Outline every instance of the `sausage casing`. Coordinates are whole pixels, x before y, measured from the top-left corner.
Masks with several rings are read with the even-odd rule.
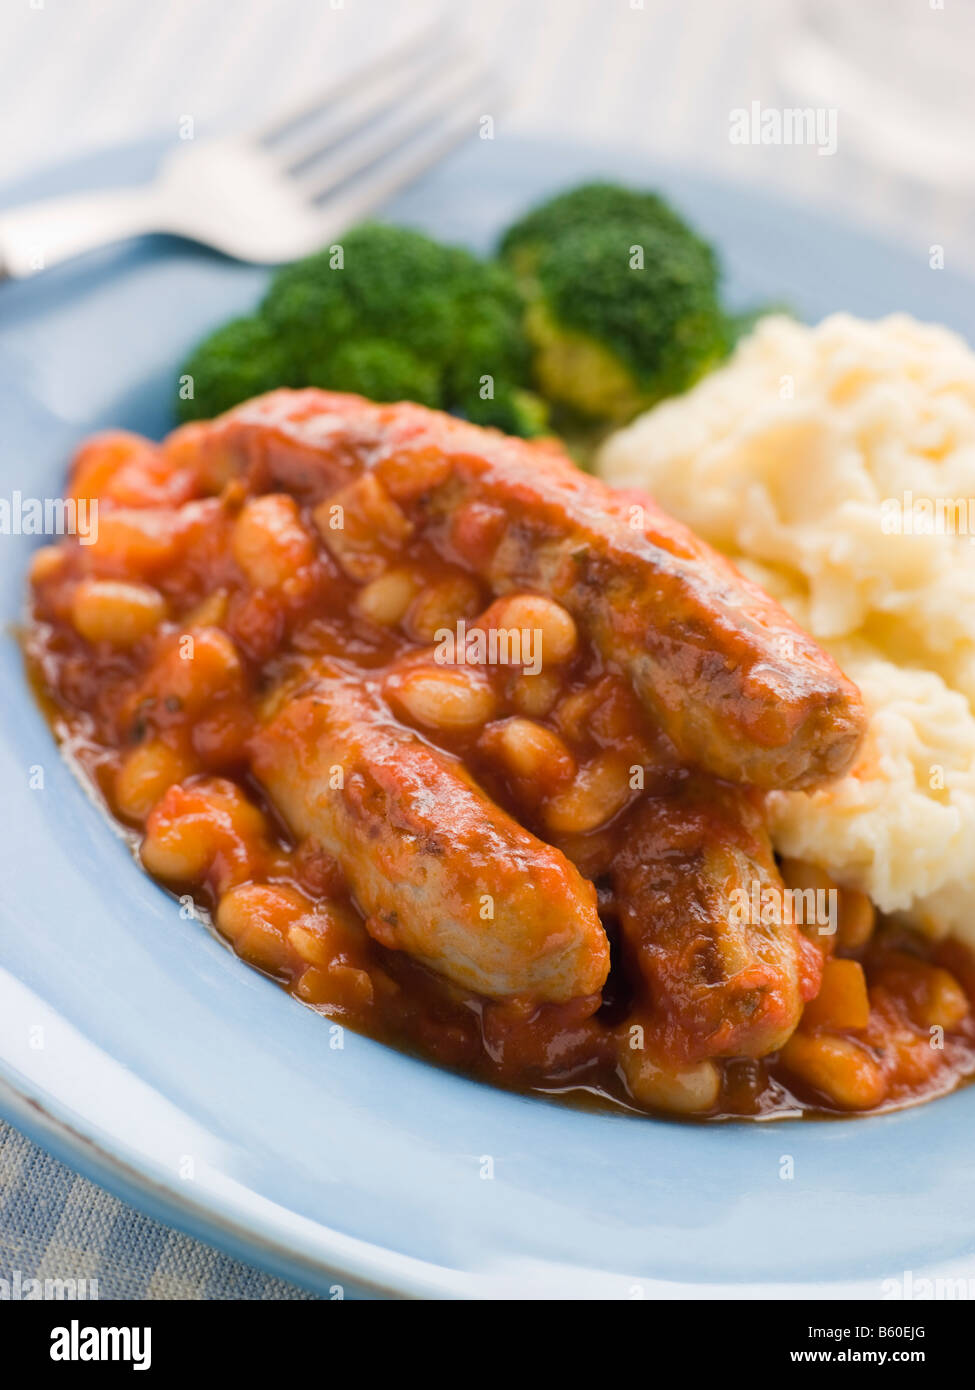
[[[268,722],[252,741],[253,768],[295,835],[313,838],[339,862],[372,935],[386,947],[403,950],[466,989],[494,998],[526,994],[545,1002],[561,1002],[600,991],[609,969],[608,945],[597,911],[595,890],[557,849],[538,840],[490,800],[455,759],[397,723],[373,687],[333,670],[310,688],[278,696]]]
[[[309,390],[273,392],[207,424],[184,427],[166,445],[176,459],[189,452],[214,476],[248,469],[257,487],[281,486],[308,500],[320,501],[371,467],[420,533],[450,559],[478,573],[498,593],[530,588],[550,595],[566,607],[607,659],[618,662],[683,759],[727,780],[780,789],[806,787],[847,771],[859,746],[865,718],[859,693],[828,656],[779,606],[687,528],[662,513],[649,498],[622,494],[577,469],[556,447],[513,439],[411,404],[378,406],[357,397]],[[470,506],[484,517],[483,543],[471,544]]]
[[[623,942],[643,997],[636,1002],[659,1027],[658,1042],[668,1054],[690,1063],[713,1057],[760,1057],[778,1048],[796,1029],[804,1002],[818,988],[819,954],[782,910],[781,884],[760,809],[746,790],[694,777],[667,794],[647,797],[635,810],[613,872]]]

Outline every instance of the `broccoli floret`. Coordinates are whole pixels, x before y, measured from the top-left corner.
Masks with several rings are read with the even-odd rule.
[[[531,351],[523,327],[523,304],[516,280],[508,269],[495,263],[480,263],[477,280],[467,275],[457,277],[454,300],[461,332],[457,332],[453,356],[446,364],[447,391],[452,397],[461,398],[481,388],[483,377],[490,375],[496,384],[527,385],[530,379]]]
[[[300,364],[306,383],[358,392],[380,401],[409,399],[458,413],[490,377],[496,398],[528,382],[531,356],[522,325],[522,305],[516,282],[508,268],[481,261],[463,249],[441,245],[423,234],[407,229],[368,223],[351,230],[342,240],[340,260],[332,248],[283,269],[276,276],[260,309],[293,360]]]
[[[501,255],[518,277],[527,305],[525,325],[534,349],[534,373],[542,393],[583,418],[622,422],[665,396],[683,390],[728,352],[729,328],[718,299],[719,271],[714,253],[659,196],[604,184],[588,184],[555,198],[512,226],[502,240]]]
[[[532,408],[528,396],[516,406],[516,392],[528,388],[532,358],[523,325],[523,305],[514,275],[506,268],[408,229],[369,223],[350,230],[339,244],[281,269],[274,277],[257,314],[245,330],[224,328],[199,347],[187,367],[203,378],[218,377],[220,390],[198,391],[184,417],[208,414],[278,385],[310,385],[359,393],[377,401],[413,400],[432,407],[468,415],[467,405],[486,391],[495,398],[481,411],[514,430],[536,430],[540,404]],[[229,333],[232,348],[241,334],[241,351],[229,352],[222,336]]]
[[[551,433],[547,406],[540,396],[526,389],[505,386],[492,398],[482,398],[479,394],[465,398],[460,403],[458,412],[473,423],[498,429],[506,433],[531,438]]]
[[[611,221],[631,222],[638,219],[648,221],[679,234],[686,234],[688,229],[678,214],[658,195],[651,192],[639,192],[623,186],[604,183],[583,184],[558,195],[528,213],[504,233],[501,249],[504,256],[531,257],[559,236],[582,227],[588,227]]]
[[[306,369],[307,384],[335,390],[352,392],[380,402],[408,400],[432,407],[439,405],[440,390],[437,372],[408,348],[384,339],[350,340],[319,364],[310,361]]]
[[[479,263],[464,252],[440,245],[419,232],[370,222],[352,229],[342,238],[340,253],[328,247],[277,272],[260,309],[295,359],[323,364],[334,350],[355,339],[387,338],[441,364],[456,332],[455,284],[466,268],[474,276]]]
[[[243,400],[282,385],[295,384],[296,376],[279,341],[267,323],[259,317],[244,317],[225,323],[199,345],[182,368],[180,393],[177,406],[179,418],[185,421],[201,418],[212,418]],[[187,388],[192,388],[192,396],[187,395]]]

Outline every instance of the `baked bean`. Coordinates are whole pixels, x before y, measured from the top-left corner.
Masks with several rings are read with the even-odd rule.
[[[364,929],[349,909],[336,903],[318,901],[313,912],[308,912],[296,920],[289,930],[289,939],[296,952],[309,964],[327,967],[336,959],[356,950],[363,943]]]
[[[183,669],[192,667],[194,672],[191,683],[191,689],[202,680],[208,690],[223,689],[236,684],[241,673],[241,663],[233,642],[220,627],[202,627],[188,634],[193,640],[192,655],[182,661]]]
[[[142,704],[151,701],[174,706],[176,711],[191,715],[198,714],[215,696],[241,692],[243,688],[243,669],[233,641],[221,628],[204,627],[180,635],[171,642],[148,671],[135,703]]]
[[[295,499],[285,494],[267,494],[248,500],[240,511],[233,528],[231,543],[234,558],[252,587],[260,589],[274,589],[282,587],[297,571],[311,563],[315,556],[315,545],[302,524]]]
[[[96,498],[108,495],[114,477],[124,467],[144,454],[147,447],[146,440],[136,435],[118,431],[101,433],[85,443],[75,455],[71,469],[71,496]]]
[[[289,925],[309,910],[310,902],[297,890],[287,885],[244,883],[233,887],[221,897],[216,914],[216,922],[219,929],[234,945],[238,953],[259,967],[272,973],[280,973],[296,964],[296,956],[289,938]]]
[[[266,827],[263,815],[235,784],[221,779],[205,779],[187,786],[177,784],[169,788],[148,816],[140,854],[148,872],[166,881],[177,883],[201,883],[207,878],[213,878],[221,892],[251,876],[266,853]]]
[[[577,649],[578,637],[575,622],[569,613],[551,598],[525,593],[506,596],[495,601],[478,621],[477,626],[487,629],[499,628],[537,633],[538,649],[536,659],[540,659],[542,665],[562,665],[572,657]]]
[[[616,754],[606,753],[581,766],[572,784],[551,798],[545,806],[544,815],[546,824],[552,833],[569,835],[589,832],[606,823],[626,805],[631,796],[628,768]]]
[[[836,893],[839,912],[841,896],[835,882],[826,871],[811,862],[795,858],[783,857],[778,865],[785,887],[794,893],[809,894],[813,895],[811,899],[803,898],[802,902],[793,902],[793,919],[808,938],[813,941],[825,957],[831,957],[836,950],[839,925],[837,917],[837,932],[819,931],[821,923],[816,921],[821,903],[828,906],[831,901],[829,894]],[[810,910],[810,900],[815,910]]]
[[[926,1029],[936,1026],[951,1030],[967,1016],[970,1006],[966,995],[955,976],[945,968],[922,961],[906,953],[896,953],[887,960],[876,973],[876,980],[903,1004],[913,1022]]]
[[[327,937],[319,932],[310,930],[308,926],[297,923],[288,929],[288,941],[300,957],[307,963],[328,968],[333,956]]]
[[[102,433],[88,441],[76,454],[73,464],[69,496],[74,499],[95,498],[127,507],[146,507],[179,504],[196,495],[197,487],[194,471],[173,465],[155,444],[139,436],[122,431]]]
[[[387,695],[394,707],[411,721],[428,728],[449,731],[466,731],[481,727],[492,718],[496,708],[496,697],[488,681],[482,674],[466,669],[427,667],[417,667],[402,675],[395,675],[387,683]]]
[[[858,890],[842,889],[839,895],[839,909],[837,931],[837,944],[850,951],[860,950],[866,945],[874,931],[876,915],[873,904],[866,894]]]
[[[239,956],[263,971],[276,976],[284,976],[296,966],[295,955],[289,943],[278,927],[265,920],[255,919],[234,943],[234,949]]]
[[[372,982],[368,973],[360,969],[337,963],[326,969],[319,966],[309,966],[298,979],[295,989],[296,994],[307,1003],[320,1006],[329,1006],[355,1012],[368,1008],[373,1002],[374,994]]]
[[[512,706],[518,713],[528,717],[539,718],[549,714],[555,706],[561,692],[562,686],[559,676],[555,673],[542,670],[537,675],[528,675],[519,671],[509,683],[508,697]]]
[[[122,814],[134,820],[143,821],[169,787],[181,781],[194,771],[192,759],[168,744],[155,738],[144,742],[130,751],[116,773],[114,785],[115,804]]]
[[[460,620],[471,617],[478,611],[481,601],[481,590],[474,580],[460,572],[445,577],[422,590],[413,600],[406,615],[405,628],[408,635],[418,642],[431,643],[435,641],[440,630],[454,630]]]
[[[886,1096],[886,1081],[881,1067],[858,1042],[824,1033],[812,1035],[797,1031],[781,1049],[781,1060],[788,1070],[822,1093],[840,1108],[854,1110],[871,1109],[880,1104]]]
[[[354,602],[354,610],[363,618],[379,626],[393,627],[402,620],[416,594],[417,580],[407,569],[395,568],[387,571],[368,583],[358,593]]]
[[[239,461],[233,450],[225,447],[201,447],[201,439],[210,428],[209,422],[194,421],[176,429],[162,442],[161,449],[169,467],[176,471],[187,472],[196,478],[200,491],[214,495],[218,494],[234,480],[239,468]]]
[[[817,891],[828,891],[836,888],[836,883],[825,870],[811,862],[795,858],[783,857],[780,862],[780,873],[787,887],[802,891],[810,889]]]
[[[634,1098],[639,1104],[673,1113],[686,1114],[702,1113],[712,1109],[717,1102],[720,1093],[721,1077],[716,1065],[708,1060],[683,1065],[662,1063],[641,1050],[631,1049],[624,1040],[620,1053],[621,1062],[628,1086]]]
[[[350,1008],[365,1008],[372,1004],[374,997],[373,981],[367,971],[341,963],[334,963],[329,970],[329,975],[337,987],[338,1002]]]
[[[172,564],[182,540],[182,525],[179,513],[173,509],[140,510],[129,508],[121,508],[100,513],[97,537],[93,544],[78,548],[86,571],[101,577],[137,578],[151,580]]]
[[[166,605],[161,593],[145,585],[112,580],[84,580],[76,588],[72,603],[72,620],[79,634],[91,643],[105,642],[122,647],[132,646],[159,625],[166,615]]]
[[[208,827],[190,823],[171,816],[159,816],[154,824],[150,813],[150,823],[140,851],[143,863],[150,873],[167,881],[178,882],[202,882],[212,861],[214,853],[214,838]],[[159,811],[160,803],[153,810]]]
[[[35,551],[31,558],[29,570],[29,580],[31,584],[36,586],[44,583],[53,578],[63,570],[68,558],[68,554],[65,547],[53,544],[44,546]]]
[[[331,1003],[332,991],[327,965],[311,965],[306,968],[299,977],[295,985],[295,993],[307,1003],[314,1005],[325,1005]]]
[[[920,1021],[927,1027],[939,1026],[947,1030],[956,1026],[968,1015],[970,1007],[968,1000],[960,984],[951,973],[941,967],[929,967],[927,996]]]
[[[594,712],[599,702],[598,689],[594,686],[587,686],[568,693],[558,702],[555,714],[556,721],[564,734],[572,743],[579,744],[586,740]]]
[[[562,739],[546,727],[528,719],[513,717],[486,728],[481,741],[483,747],[498,755],[507,769],[513,776],[542,783],[561,783],[572,777],[576,769],[575,761]]]
[[[617,844],[611,828],[586,834],[553,836],[553,841],[564,855],[577,867],[584,877],[594,881],[610,874],[617,851]]]
[[[449,476],[450,462],[441,450],[433,446],[419,444],[412,447],[401,446],[378,461],[375,471],[393,498],[408,501],[419,496],[437,486]]]

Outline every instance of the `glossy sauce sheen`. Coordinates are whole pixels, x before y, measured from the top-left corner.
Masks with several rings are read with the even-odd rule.
[[[783,889],[763,820],[761,793],[738,782],[802,786],[850,761],[863,720],[856,691],[785,614],[646,499],[620,498],[575,471],[549,447],[506,440],[415,407],[374,407],[350,397],[281,392],[155,446],[129,435],[100,436],[77,455],[71,495],[99,498],[99,535],[91,546],[70,538],[35,557],[28,657],[58,731],[119,818],[138,833],[145,867],[175,892],[191,892],[239,954],[314,1007],[368,1034],[504,1085],[702,1117],[880,1109],[947,1091],[975,1068],[974,966],[959,945],[930,946],[879,928],[860,894],[839,893],[839,929],[728,922],[735,888]],[[543,661],[439,661],[433,644],[462,622],[470,633],[543,631]],[[783,866],[787,883],[803,886],[809,866]],[[622,520],[636,504],[644,519],[636,533]],[[784,633],[792,662],[773,658]]]

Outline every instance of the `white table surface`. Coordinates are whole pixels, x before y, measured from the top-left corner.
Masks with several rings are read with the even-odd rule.
[[[805,105],[786,78],[804,16],[827,14],[840,0],[163,0],[1,0],[0,5],[0,177],[86,149],[176,128],[181,118],[230,127],[258,118],[444,12],[479,47],[495,52],[512,94],[498,125],[498,140],[528,130],[643,147],[653,155],[776,186],[802,198],[833,206],[917,246],[920,254],[938,242],[950,257],[975,265],[975,181],[962,179],[934,188],[864,151],[840,84],[823,101],[838,108],[839,141],[836,155],[821,158],[814,149],[733,145],[729,140],[729,112],[757,100],[764,105]],[[860,0],[852,8],[869,32],[875,70],[898,73],[895,18],[907,16],[918,27],[924,58],[893,79],[893,108],[879,113],[891,125],[889,149],[895,165],[906,160],[916,117],[931,105],[939,86],[975,87],[967,66],[975,60],[972,0]],[[956,116],[939,127],[934,117],[935,148],[965,135]],[[946,77],[930,72],[928,43],[953,62]],[[912,152],[919,172],[933,163],[923,149]]]

